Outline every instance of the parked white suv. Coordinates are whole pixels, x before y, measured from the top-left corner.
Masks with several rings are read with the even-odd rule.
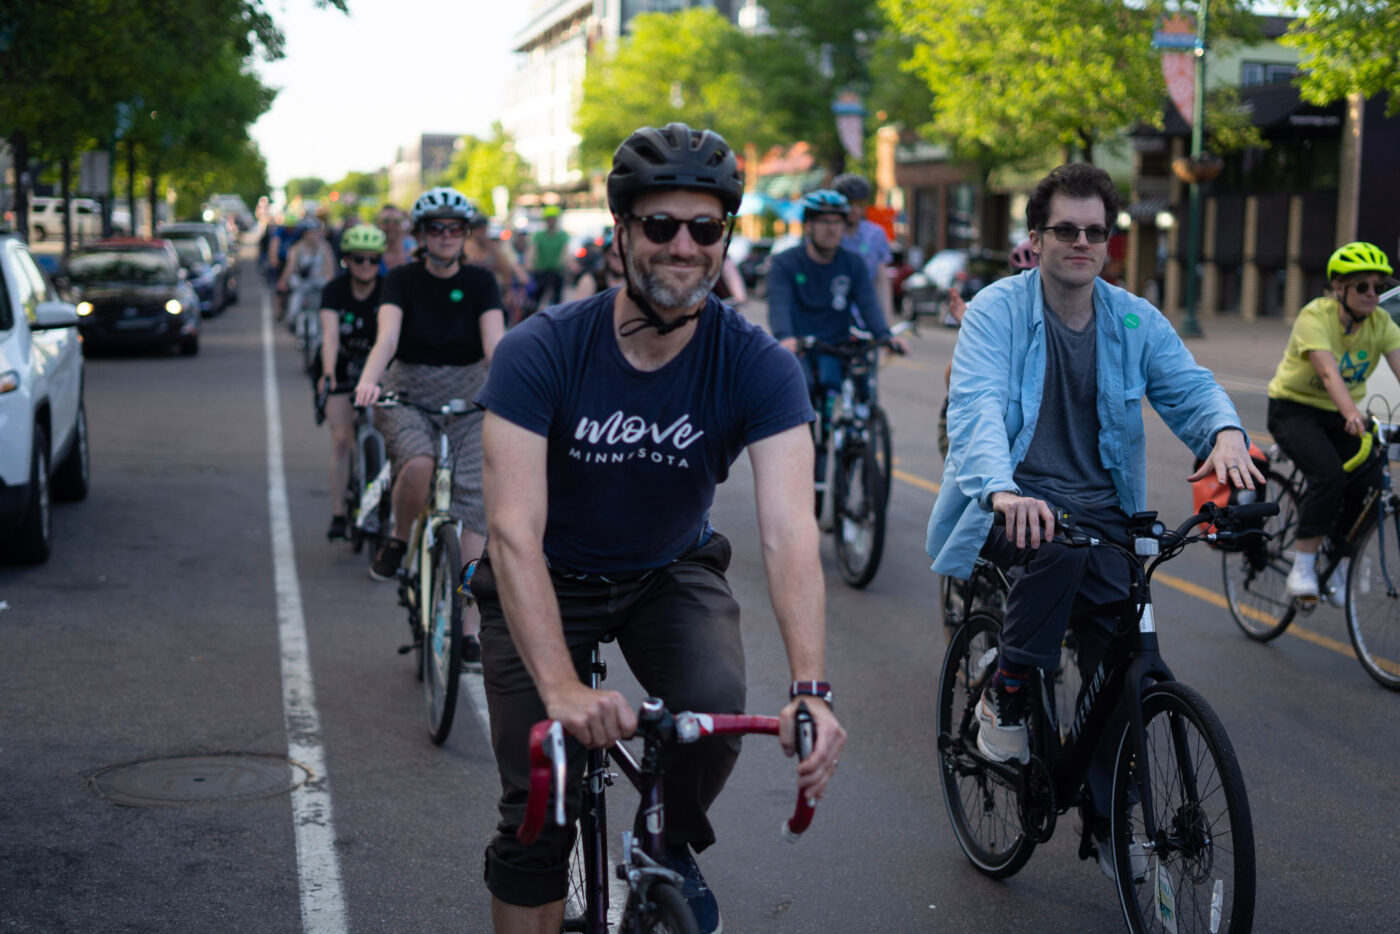
[[[62,198],[37,196],[30,199],[28,222],[31,242],[38,242],[54,238],[61,238],[63,234]],[[102,234],[102,216],[100,204],[94,200],[83,198],[71,198],[70,203],[70,216],[72,220],[72,236],[79,241],[100,238]]]
[[[39,564],[49,557],[52,546],[50,499],[82,500],[89,486],[88,440],[83,399],[83,361],[75,306],[62,302],[24,243],[15,235],[0,235],[0,560]]]

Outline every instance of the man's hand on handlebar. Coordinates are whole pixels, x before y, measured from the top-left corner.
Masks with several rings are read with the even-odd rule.
[[[780,340],[779,342],[782,347],[795,355],[800,354],[801,350],[799,339],[795,337],[788,337]]]
[[[381,389],[376,383],[368,383],[361,381],[354,390],[354,405],[358,407],[365,407],[373,405],[380,397]]]
[[[902,356],[908,354],[908,343],[901,337],[893,335],[884,340],[884,344],[888,347],[895,353]]]
[[[1043,543],[1053,538],[1055,534],[1055,519],[1053,511],[1043,500],[1020,496],[1008,491],[999,491],[991,495],[991,501],[994,511],[1005,516],[1005,536],[1018,548],[1038,548]]]
[[[822,700],[808,696],[799,696],[783,708],[779,715],[779,738],[785,754],[791,756],[797,753],[795,719],[799,704],[805,704],[813,719],[816,741],[811,755],[798,763],[797,770],[799,788],[807,799],[815,801],[823,796],[831,779],[835,773],[840,753],[846,740],[846,732],[835,717],[830,707]]]
[[[548,717],[560,722],[567,732],[589,748],[600,748],[630,737],[635,733],[637,725],[636,713],[622,695],[616,691],[596,690],[580,682],[570,682],[553,691],[545,704]]]

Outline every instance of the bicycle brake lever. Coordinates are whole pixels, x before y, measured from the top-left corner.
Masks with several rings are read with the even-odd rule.
[[[566,822],[565,803],[565,792],[567,772],[567,763],[564,750],[564,731],[561,723],[556,720],[551,723],[544,740],[545,754],[551,759],[554,796],[554,821],[557,826],[564,826]]]
[[[815,805],[813,801],[800,793],[793,813],[782,825],[782,836],[788,843],[795,843],[809,826],[814,813]],[[816,737],[814,720],[805,702],[799,704],[796,714],[796,742],[799,761],[805,760],[813,753]]]

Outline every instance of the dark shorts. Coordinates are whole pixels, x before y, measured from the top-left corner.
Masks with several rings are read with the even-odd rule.
[[[715,532],[710,540],[676,561],[634,581],[571,580],[555,570],[551,574],[570,651],[581,680],[586,680],[592,646],[605,634],[613,634],[632,672],[648,694],[662,698],[671,710],[742,713],[746,698],[745,667],[738,606],[724,576],[732,553],[727,539]],[[492,894],[510,905],[537,906],[564,899],[568,860],[574,836],[584,761],[584,747],[569,739],[568,827],[546,827],[534,845],[524,846],[514,837],[528,798],[528,735],[532,724],[547,717],[533,682],[515,648],[502,613],[489,555],[482,558],[470,584],[482,613],[480,638],[493,744],[503,789],[497,835],[486,849],[485,881]],[[738,737],[713,737],[677,749],[666,759],[663,789],[668,844],[687,843],[698,852],[715,841],[706,813],[729,775],[739,751]]]

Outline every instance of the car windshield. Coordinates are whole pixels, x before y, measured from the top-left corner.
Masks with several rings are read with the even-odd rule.
[[[203,266],[209,261],[199,239],[177,239],[172,241],[178,255],[183,265],[196,268]]]
[[[112,283],[127,283],[145,285],[175,285],[179,279],[165,254],[149,250],[138,251],[105,251],[76,255],[70,259],[67,269],[69,278],[77,284]]]
[[[212,254],[219,251],[219,244],[213,234],[198,230],[177,230],[161,229],[156,233],[159,237],[171,240],[178,246],[182,240],[199,239],[206,241]]]

